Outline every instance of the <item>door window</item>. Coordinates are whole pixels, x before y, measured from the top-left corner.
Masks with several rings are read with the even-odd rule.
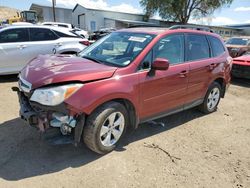
[[[30,37],[31,41],[43,41],[56,40],[58,38],[51,30],[42,28],[30,28]]]
[[[222,55],[225,51],[225,50],[224,46],[220,40],[215,37],[211,36],[208,36],[208,38],[210,42],[212,50],[213,57],[216,57]]]
[[[29,39],[28,30],[24,28],[15,28],[17,29],[12,29],[6,30],[0,33],[0,43],[7,43],[20,42],[24,42],[29,41]]]
[[[154,48],[154,59],[159,58],[163,58],[168,60],[170,64],[179,64],[183,62],[184,62],[184,36],[182,35],[170,35],[160,39],[160,40],[156,45]]]
[[[151,68],[152,60],[152,53],[153,55],[152,51],[152,49],[146,56],[143,60],[141,64],[140,65],[139,70],[146,70]]]
[[[192,35],[187,35],[187,61],[192,61],[204,59],[209,58],[210,56],[209,46],[205,35],[200,35],[190,34]]]

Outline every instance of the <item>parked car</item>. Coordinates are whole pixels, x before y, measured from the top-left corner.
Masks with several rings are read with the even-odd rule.
[[[250,50],[250,37],[245,36],[243,37],[233,37],[229,39],[226,41],[226,45],[231,56],[232,57],[238,57],[245,54],[246,52],[247,54]]]
[[[67,23],[55,22],[45,22],[41,23],[41,25],[52,26],[58,27],[62,27],[72,29],[74,28],[74,25],[72,24]]]
[[[79,35],[84,38],[89,39],[89,36],[88,32],[79,28],[73,28],[72,31],[73,32]]]
[[[104,37],[85,49],[75,57],[50,55],[40,56],[30,62],[19,74],[19,88],[13,88],[18,94],[20,101],[20,110],[21,118],[25,120],[31,125],[36,127],[42,132],[46,132],[52,128],[57,128],[64,135],[72,135],[76,144],[82,139],[90,149],[98,153],[103,154],[111,151],[116,147],[128,128],[137,128],[139,124],[198,106],[200,110],[207,114],[216,111],[220,99],[225,96],[225,92],[229,85],[232,60],[222,40],[218,35],[209,32],[184,29],[141,28],[132,28],[114,32]]]
[[[53,27],[32,25],[26,25],[24,26],[9,26],[5,27],[0,30],[0,75],[7,74],[12,74],[17,73],[31,60],[40,54],[75,54],[83,50],[87,46],[84,44],[88,43],[88,40],[80,38],[80,37],[66,29],[62,29],[57,27]]]
[[[246,54],[248,55],[244,55],[233,59],[232,76],[234,77],[250,79],[250,54]]]
[[[79,35],[84,38],[88,39],[89,37],[89,36],[88,32],[79,28],[76,28],[74,25],[66,23],[54,22],[46,22],[42,23],[42,25],[53,26],[68,28],[69,29],[73,32]]]
[[[102,29],[95,31],[89,36],[89,40],[91,41],[95,41],[98,40],[103,37],[111,33],[117,29],[111,28],[102,28]]]

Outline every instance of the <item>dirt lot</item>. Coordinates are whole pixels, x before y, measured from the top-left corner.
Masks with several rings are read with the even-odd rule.
[[[235,80],[231,86],[226,96],[222,101],[217,112],[205,116],[194,109],[158,120],[166,123],[166,127],[150,124],[143,125],[133,133],[127,136],[122,146],[112,153],[102,156],[96,154],[90,151],[83,145],[77,148],[70,145],[62,146],[52,146],[40,141],[38,133],[33,129],[25,125],[18,117],[18,107],[17,96],[9,89],[16,84],[16,80],[13,76],[0,78],[0,148],[0,187],[116,187],[183,187],[187,188],[202,187],[224,188],[235,187],[250,187],[250,81],[244,80]]]

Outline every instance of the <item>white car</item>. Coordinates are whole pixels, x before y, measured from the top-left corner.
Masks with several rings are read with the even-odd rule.
[[[10,26],[4,27],[0,29],[0,75],[17,73],[31,60],[37,56],[41,54],[75,54],[83,50],[89,43],[87,39],[80,38],[79,36],[65,28],[46,26],[29,25],[27,26]]]
[[[74,32],[75,33],[83,37],[84,38],[88,39],[89,37],[89,36],[88,32],[79,28],[75,27],[74,26],[74,25],[66,23],[54,22],[45,22],[41,24],[44,25],[51,26],[62,27],[67,28]]]

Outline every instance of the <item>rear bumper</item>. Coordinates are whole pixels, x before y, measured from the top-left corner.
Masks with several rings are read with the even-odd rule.
[[[232,72],[232,76],[241,78],[245,78],[250,79],[250,66],[246,66],[237,64],[233,64],[232,70],[231,74]]]
[[[65,107],[67,106],[63,104],[55,107],[49,107],[37,104],[31,104],[28,98],[17,87],[15,87],[11,89],[16,92],[18,96],[19,100],[20,107],[19,114],[22,120],[23,120],[29,125],[36,128],[41,132],[44,134],[48,134],[46,133],[51,129],[56,129],[55,127],[51,126],[51,122],[56,121],[56,123],[63,124],[63,122],[59,122],[61,121],[55,119],[52,115],[55,113],[65,114],[65,116],[70,116],[70,111]],[[72,142],[76,145],[80,142],[83,129],[85,121],[85,114],[81,114],[74,117],[76,121],[76,125],[72,128],[72,130],[68,136],[72,137]],[[57,140],[51,142],[61,143],[61,144],[65,143],[61,140],[65,140],[65,136],[66,135],[61,135],[61,137],[64,137],[63,139],[56,137]],[[60,132],[61,128],[62,127],[57,127]],[[67,142],[68,144],[68,138],[67,140],[66,138]]]

